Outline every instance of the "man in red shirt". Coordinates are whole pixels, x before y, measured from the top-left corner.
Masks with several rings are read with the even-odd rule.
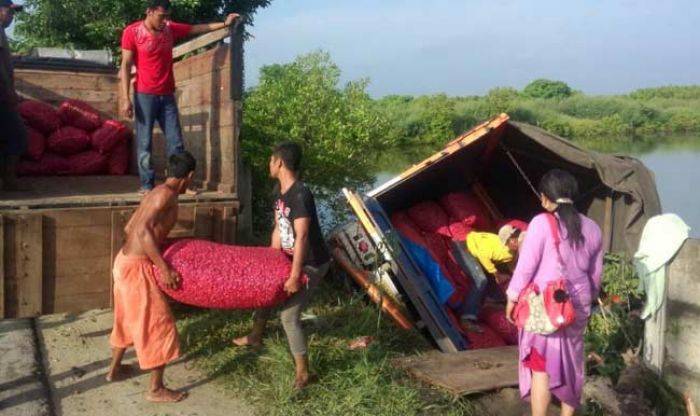
[[[151,162],[152,130],[156,120],[166,137],[168,158],[174,154],[182,153],[184,149],[178,111],[174,95],[175,87],[172,50],[175,42],[186,37],[220,29],[231,25],[239,17],[238,13],[229,14],[224,22],[192,25],[169,21],[171,7],[170,0],[150,0],[145,19],[131,24],[124,29],[121,42],[122,52],[122,62],[120,74],[120,84],[122,96],[126,97],[122,110],[123,115],[130,118],[135,116],[138,166],[141,185],[140,193],[145,193],[153,189],[155,177]],[[135,93],[133,104],[129,94],[132,66],[136,67]]]

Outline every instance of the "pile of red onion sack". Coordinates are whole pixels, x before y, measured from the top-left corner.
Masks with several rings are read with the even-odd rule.
[[[284,289],[284,285],[290,275],[292,267],[291,259],[280,250],[267,247],[247,247],[226,245],[203,240],[189,239],[169,241],[163,249],[163,258],[182,277],[180,287],[174,290],[164,286],[158,267],[153,266],[158,285],[168,296],[181,303],[204,308],[229,309],[252,309],[273,307],[282,303],[288,297]],[[301,282],[306,283],[307,279],[304,275]]]
[[[28,143],[27,150],[18,167],[18,174],[22,176],[93,175],[127,175],[129,165],[130,145],[132,133],[124,124],[115,120],[103,120],[97,110],[82,101],[70,99],[61,103],[57,109],[46,103],[34,100],[24,100],[18,105],[19,112],[24,121],[28,131]]]
[[[454,293],[445,306],[449,316],[469,341],[471,349],[488,348],[517,344],[517,328],[508,322],[505,316],[505,307],[496,308],[487,306],[481,308],[479,318],[483,332],[467,331],[460,322],[458,311],[471,291],[472,281],[467,270],[463,270],[454,257],[451,248],[451,240],[465,245],[466,235],[472,231],[497,232],[500,225],[492,219],[483,203],[473,193],[453,192],[433,201],[424,201],[391,215],[391,221],[394,227],[402,236],[425,248],[439,265],[443,273],[455,289]],[[520,229],[526,230],[527,224],[517,219],[506,222]],[[504,287],[495,289],[504,291]]]

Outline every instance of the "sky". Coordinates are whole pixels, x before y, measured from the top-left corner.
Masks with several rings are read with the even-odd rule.
[[[321,49],[329,52],[342,71],[344,81],[365,78],[370,80],[369,92],[374,96],[393,94],[421,94],[478,95],[498,86],[522,87],[538,77],[565,81],[574,88],[589,94],[625,93],[638,88],[674,84],[700,84],[700,0],[461,0],[273,0],[271,6],[258,12],[251,32],[255,36],[246,46],[246,74],[248,86],[255,85],[260,66],[267,64],[289,62],[299,55]]]
[[[346,80],[368,77],[371,82],[369,89],[373,95],[444,93],[451,95],[483,94],[495,86],[523,87],[530,81],[540,77],[563,80],[575,88],[591,94],[623,93],[637,88],[673,84],[700,84],[700,1],[570,0],[431,0],[273,0],[272,5],[257,14],[252,32],[255,37],[247,46],[247,77],[253,83],[260,65],[290,61],[297,55],[321,48],[329,52],[343,71]]]

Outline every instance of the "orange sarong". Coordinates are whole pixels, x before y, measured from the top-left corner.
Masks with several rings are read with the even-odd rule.
[[[120,251],[115,260],[113,269],[114,289],[114,324],[109,343],[116,348],[126,348],[133,345],[138,359],[140,368],[145,370],[159,367],[177,359],[180,353],[178,336],[174,318],[164,296],[157,286],[151,260],[144,256],[126,256]]]

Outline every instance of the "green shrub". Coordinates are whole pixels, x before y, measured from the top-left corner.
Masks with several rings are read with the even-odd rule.
[[[555,99],[562,99],[571,96],[573,93],[572,89],[565,83],[561,81],[555,81],[544,79],[538,79],[528,84],[523,90],[523,95],[532,98]]]

